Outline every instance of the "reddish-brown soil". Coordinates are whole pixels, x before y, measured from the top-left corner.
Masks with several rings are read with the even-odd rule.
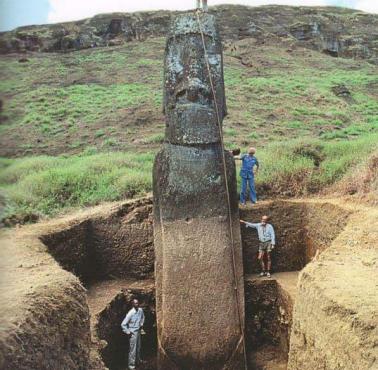
[[[304,269],[299,277],[297,298],[293,314],[293,327],[291,338],[288,369],[292,370],[297,369],[309,370],[332,369],[378,369],[378,349],[376,344],[378,336],[377,304],[378,278],[378,208],[364,208],[356,205],[343,205],[354,211],[344,229],[329,247]],[[318,229],[319,233],[326,233],[325,229]]]
[[[89,315],[85,290],[76,277],[68,272],[63,270],[46,251],[42,243],[25,230],[10,230],[1,234],[1,249],[0,268],[1,272],[0,293],[0,368],[4,370],[57,369],[84,369],[88,367],[90,346]]]
[[[274,272],[293,271],[301,270],[315,255],[326,249],[345,226],[351,211],[332,203],[322,202],[316,204],[298,201],[276,201],[261,202],[254,206],[249,205],[240,210],[240,218],[250,222],[260,222],[262,216],[267,214],[270,218],[270,223],[274,226],[277,246],[272,254],[272,268]],[[256,229],[241,227],[242,234],[244,261],[244,269],[246,274],[260,272],[260,267],[256,257],[258,253],[258,239]]]
[[[148,360],[144,368],[153,369],[154,353],[156,349],[154,292],[153,281],[145,278],[152,276],[154,260],[151,241],[152,226],[150,222],[151,201],[147,198],[132,202],[104,205],[76,214],[45,222],[1,232],[0,264],[2,271],[0,290],[1,300],[0,367],[6,369],[80,369],[102,370],[106,365],[112,369],[120,369],[126,364],[127,342],[120,329],[120,322],[128,309],[131,297],[136,296],[142,300],[149,323],[143,346]],[[289,351],[289,369],[337,369],[338,364],[355,363],[354,369],[374,369],[374,340],[377,328],[374,312],[376,304],[378,210],[340,200],[306,200],[261,202],[257,207],[242,209],[241,216],[249,221],[257,221],[263,213],[271,214],[278,240],[274,265],[275,271],[284,270],[285,260],[292,272],[278,272],[270,279],[262,279],[249,273],[256,271],[256,238],[252,229],[243,230],[246,279],[246,329],[250,368],[276,370],[284,369]],[[298,292],[296,287],[297,271],[311,261],[299,276]],[[80,282],[71,272],[77,274],[90,290],[85,290]]]

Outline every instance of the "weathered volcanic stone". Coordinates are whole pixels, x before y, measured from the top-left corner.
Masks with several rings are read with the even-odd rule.
[[[153,176],[154,196],[154,223],[156,294],[159,349],[158,354],[158,368],[166,370],[173,369],[241,369],[245,368],[243,343],[244,321],[244,296],[241,242],[238,211],[235,168],[232,156],[226,152],[226,167],[231,203],[231,214],[234,245],[232,246],[226,188],[222,158],[222,149],[215,108],[200,31],[195,13],[178,16],[172,23],[166,45],[164,108],[166,119],[166,143],[155,159]],[[226,113],[221,42],[214,16],[201,13],[200,17],[221,122]],[[236,269],[234,276],[233,268],[233,249]]]

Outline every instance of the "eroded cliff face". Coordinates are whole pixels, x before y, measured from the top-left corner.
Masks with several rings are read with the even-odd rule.
[[[378,15],[365,13],[350,9],[329,7],[304,7],[270,6],[255,7],[224,5],[210,8],[210,13],[214,14],[219,25],[222,38],[224,42],[247,38],[254,38],[263,43],[266,38],[275,37],[278,43],[289,40],[296,44],[317,50],[336,57],[367,59],[374,64],[378,64]],[[134,40],[144,41],[146,38],[166,36],[170,22],[180,12],[158,11],[152,12],[122,13],[101,14],[91,18],[79,21],[48,25],[20,27],[12,31],[0,33],[0,53],[7,53],[25,51],[40,51],[45,52],[68,51],[97,47],[111,46]]]

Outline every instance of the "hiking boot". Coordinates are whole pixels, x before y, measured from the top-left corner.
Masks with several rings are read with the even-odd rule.
[[[261,277],[265,276],[265,272],[262,272],[258,275]]]
[[[269,279],[271,276],[270,272],[267,272],[266,275]]]

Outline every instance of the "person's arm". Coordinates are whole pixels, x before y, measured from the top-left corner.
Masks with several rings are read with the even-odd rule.
[[[143,309],[140,310],[142,310],[141,313],[141,321],[140,325],[142,329],[143,328],[145,319],[145,317]]]
[[[257,229],[257,228],[259,224],[257,223],[252,223],[244,221],[245,220],[240,220],[240,223],[242,223],[246,225],[246,227],[249,227]]]
[[[256,165],[256,169],[255,173],[257,174],[259,170],[259,162],[256,157],[256,162],[255,167]]]
[[[234,160],[243,160],[243,159],[245,155],[246,154],[235,154],[233,150],[232,150],[228,152],[231,152],[229,153],[233,155]]]
[[[275,234],[274,229],[272,225],[270,225],[271,231],[271,243],[274,248],[275,245],[275,241],[276,243],[275,238]]]
[[[240,155],[234,155],[232,150],[231,152],[230,150],[230,154],[232,154],[235,161],[236,160],[242,160],[242,156]]]
[[[129,312],[124,319],[121,324],[122,331],[126,334],[130,334],[130,332],[128,324],[131,318],[131,312]]]

